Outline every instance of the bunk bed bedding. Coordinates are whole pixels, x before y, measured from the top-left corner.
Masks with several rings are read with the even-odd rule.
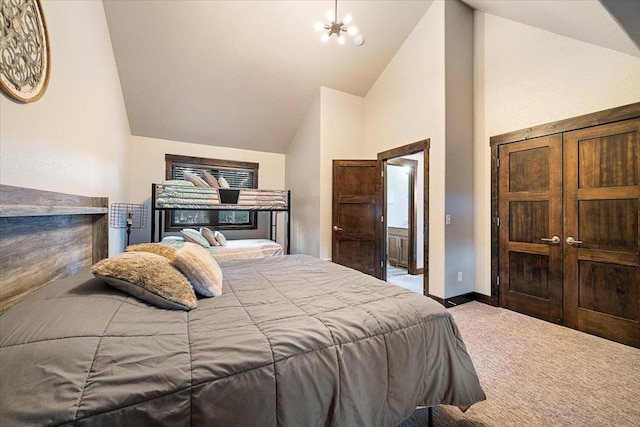
[[[170,209],[232,209],[255,210],[286,210],[288,203],[288,192],[283,190],[234,189],[222,189],[206,187],[155,184],[155,208]],[[234,203],[222,203],[225,193],[234,195]]]
[[[189,312],[158,309],[109,287],[86,271],[48,285],[3,314],[0,323],[0,364],[4,374],[0,386],[0,425],[203,425],[249,425],[280,426],[321,425],[352,426],[394,426],[404,420],[419,404],[469,406],[485,398],[462,338],[449,312],[432,300],[339,265],[302,255],[220,262],[224,274],[223,295],[199,300],[199,307]]]
[[[217,260],[249,259],[283,255],[283,247],[278,243],[268,239],[239,239],[237,240],[227,240],[227,246],[211,246],[205,249]],[[176,240],[170,237],[165,237],[161,242],[177,249],[181,248],[184,243],[184,240]]]

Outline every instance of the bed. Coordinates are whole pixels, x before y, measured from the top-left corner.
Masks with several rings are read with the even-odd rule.
[[[283,255],[283,247],[278,243],[268,239],[239,239],[237,240],[226,240],[226,246],[210,246],[205,249],[217,260],[249,259]],[[175,248],[180,248],[184,243],[184,239],[173,237],[165,237],[161,242]]]
[[[486,399],[458,329],[450,314],[435,301],[336,264],[300,254],[256,259],[219,261],[224,275],[222,296],[198,299],[198,307],[190,311],[162,310],[106,285],[104,281],[92,276],[87,269],[50,283],[4,312],[0,320],[0,425],[128,425],[395,426],[411,414],[417,405],[454,405],[464,408]]]

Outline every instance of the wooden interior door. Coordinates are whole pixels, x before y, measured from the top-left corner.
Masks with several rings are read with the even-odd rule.
[[[617,123],[589,128],[565,133],[564,150],[565,188],[564,196],[565,262],[564,270],[565,292],[565,324],[570,327],[640,348],[640,247],[639,243],[640,173],[640,118]]]
[[[333,160],[333,166],[332,261],[363,272],[378,278],[383,279],[381,231],[381,202],[380,198],[381,172],[380,163],[375,160]]]
[[[498,207],[499,229],[499,284],[501,305],[509,309],[556,323],[563,323],[562,255],[562,135],[551,135],[530,140],[503,145],[499,149],[499,203]]]

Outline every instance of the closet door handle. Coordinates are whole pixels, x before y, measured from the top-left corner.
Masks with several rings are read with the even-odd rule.
[[[334,225],[333,227],[333,231],[337,232],[339,231],[343,231],[343,229],[342,228],[337,226],[338,225]]]
[[[570,236],[566,238],[566,243],[570,245],[578,244],[582,244],[582,241],[578,240],[576,240],[572,237]]]
[[[561,243],[560,242],[561,240],[559,236],[554,236],[551,238],[541,238],[542,241],[549,242],[555,244]]]

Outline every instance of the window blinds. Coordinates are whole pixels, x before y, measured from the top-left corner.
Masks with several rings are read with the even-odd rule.
[[[172,179],[176,179],[180,180],[184,179],[184,172],[189,172],[199,176],[205,171],[209,172],[217,179],[224,177],[231,188],[255,188],[254,172],[252,171],[235,169],[215,169],[204,167],[180,165],[173,164],[172,167]]]

